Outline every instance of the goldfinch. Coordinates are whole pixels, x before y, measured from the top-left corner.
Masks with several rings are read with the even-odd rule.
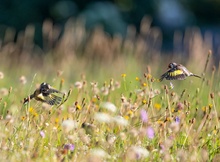
[[[58,93],[63,94],[63,93],[55,89],[51,88],[51,86],[50,85],[46,83],[42,83],[39,88],[35,90],[33,94],[32,94],[28,97],[24,99],[24,104],[26,104],[30,100],[34,98],[35,100],[39,101],[44,102],[50,105],[57,105],[61,103],[62,99],[62,97],[60,97],[54,94],[54,93]]]
[[[167,72],[166,72],[161,76],[159,80],[161,81],[165,78],[167,80],[183,80],[190,76],[192,76],[196,77],[201,78],[201,77],[190,72],[187,68],[180,64],[174,63],[175,62],[171,63],[168,66],[168,68]]]

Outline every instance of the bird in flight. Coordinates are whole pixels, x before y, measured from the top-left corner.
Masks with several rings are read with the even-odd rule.
[[[160,77],[159,81],[161,81],[165,78],[167,80],[183,80],[190,76],[192,76],[196,77],[201,78],[201,77],[195,74],[194,74],[187,69],[187,68],[180,64],[174,63],[175,62],[171,63],[168,66],[168,70]]]
[[[57,105],[61,103],[62,99],[63,98],[54,94],[55,93],[63,94],[63,93],[55,89],[51,88],[52,87],[48,84],[44,82],[44,83],[41,84],[40,87],[35,90],[33,94],[32,94],[26,98],[24,100],[24,104],[25,104],[30,101],[30,100],[34,98],[35,100],[39,101],[44,102],[50,105]]]

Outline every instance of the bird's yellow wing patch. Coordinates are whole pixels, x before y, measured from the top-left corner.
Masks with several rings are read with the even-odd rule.
[[[183,74],[183,71],[181,70],[176,70],[172,72],[169,72],[169,76],[173,77],[176,76]]]

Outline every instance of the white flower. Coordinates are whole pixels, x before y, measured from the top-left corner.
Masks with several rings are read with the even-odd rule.
[[[103,149],[99,148],[95,148],[90,151],[91,155],[102,158],[108,158],[109,157],[108,153],[106,153]]]
[[[144,96],[145,95],[143,90],[141,89],[137,89],[136,88],[135,93],[140,96]]]
[[[75,82],[74,86],[79,89],[81,89],[83,87],[83,83],[78,81],[76,82]]]
[[[19,79],[21,84],[24,84],[22,85],[26,84],[27,80],[25,76],[21,76]]]
[[[112,112],[116,112],[117,108],[116,107],[113,103],[109,102],[102,102],[100,105],[100,107],[108,110]]]
[[[77,128],[78,124],[75,120],[67,119],[69,120],[64,120],[62,123],[62,127],[65,132],[68,132],[76,128]]]
[[[109,94],[109,89],[106,87],[101,87],[101,91],[104,96],[105,94],[105,96]]]
[[[9,92],[10,91],[6,88],[1,88],[0,91],[0,95],[3,96],[7,96]]]
[[[146,149],[140,146],[131,146],[128,150],[126,154],[127,154],[128,158],[131,160],[137,160],[147,158],[149,155],[149,151]]]
[[[108,123],[112,122],[112,118],[109,114],[105,113],[101,113],[97,112],[94,117],[95,119],[96,120],[100,122],[107,123]]]
[[[123,126],[127,126],[128,124],[128,120],[127,120],[121,116],[117,116],[113,117],[113,120],[119,125]]]
[[[134,150],[136,154],[140,156],[140,158],[145,158],[149,156],[149,151],[146,149],[142,147],[138,146],[134,146],[133,149]]]

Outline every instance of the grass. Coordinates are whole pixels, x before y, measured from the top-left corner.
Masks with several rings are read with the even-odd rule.
[[[198,66],[193,63],[193,58],[198,58],[198,53],[189,61],[181,56],[175,56],[161,55],[157,48],[161,41],[157,30],[151,29],[143,35],[138,35],[133,38],[128,37],[124,42],[117,36],[112,39],[99,29],[93,33],[91,37],[87,38],[89,34],[85,32],[83,25],[79,22],[75,23],[69,22],[66,27],[63,38],[56,40],[45,39],[45,46],[41,51],[37,46],[30,43],[26,48],[27,42],[25,37],[15,43],[7,42],[1,47],[0,84],[1,82],[0,97],[1,114],[0,127],[0,160],[15,161],[144,161],[216,161],[220,159],[219,120],[219,68],[211,67],[214,56],[207,49]],[[64,103],[58,106],[52,106],[33,100],[27,105],[22,104],[23,99],[33,92],[43,82],[48,82],[54,87],[69,95]],[[165,70],[170,60],[186,64],[193,73],[202,74],[202,79],[190,77],[183,81],[173,81],[173,89],[168,81],[158,82],[158,78]],[[144,37],[152,38],[156,44],[149,46]],[[39,56],[39,51],[46,54]],[[50,33],[53,34],[53,28]]]

